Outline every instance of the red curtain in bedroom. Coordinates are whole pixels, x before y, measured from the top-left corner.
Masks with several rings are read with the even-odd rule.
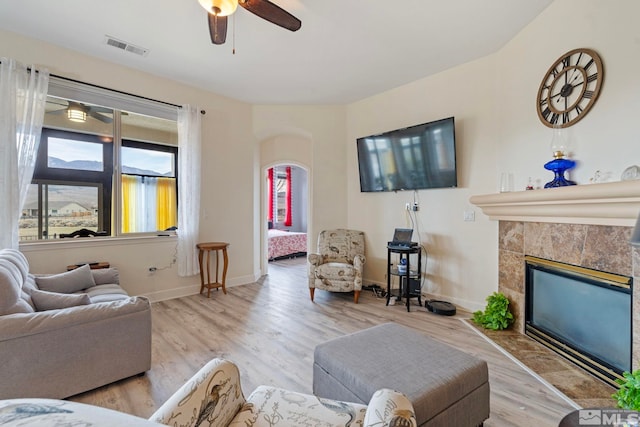
[[[291,171],[291,167],[287,165],[286,170],[286,208],[285,219],[284,226],[292,226],[292,194]]]
[[[269,167],[268,172],[268,213],[267,217],[268,221],[273,222],[274,200],[274,180],[273,182],[274,176],[274,169]]]

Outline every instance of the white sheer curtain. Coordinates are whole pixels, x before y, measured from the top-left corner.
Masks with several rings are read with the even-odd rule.
[[[158,230],[157,221],[157,195],[158,191],[157,186],[158,179],[154,177],[148,177],[128,175],[123,180],[123,204],[126,213],[122,218],[124,232],[153,232]]]
[[[178,264],[178,274],[183,277],[198,274],[199,269],[196,246],[199,232],[200,194],[201,182],[200,178],[201,166],[201,115],[197,108],[184,104],[178,112],[178,135],[179,157],[178,180],[180,188],[178,198],[178,248],[177,252]]]
[[[157,198],[157,183],[158,179],[154,177],[144,177],[142,180],[144,192],[144,200],[142,201],[144,209],[144,216],[141,215],[144,222],[141,229],[147,231],[156,231],[159,229],[157,225],[157,216],[156,212],[159,208]]]
[[[23,204],[32,178],[43,122],[49,78],[48,70],[36,70],[34,66],[29,71],[26,66],[12,59],[2,57],[0,61],[0,193],[3,199],[0,205],[0,248],[11,248],[18,249],[19,241],[19,232],[18,225]]]

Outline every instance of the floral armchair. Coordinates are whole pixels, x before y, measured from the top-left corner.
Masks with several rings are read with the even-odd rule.
[[[224,359],[214,359],[208,363],[159,408],[148,420],[175,427],[206,427],[279,427],[320,425],[330,427],[416,427],[416,420],[412,404],[403,394],[387,389],[382,389],[373,394],[368,406],[357,404],[320,398],[269,386],[259,386],[246,400],[241,389],[239,371],[236,365]]]
[[[363,266],[366,263],[364,233],[360,231],[344,229],[333,229],[320,232],[317,245],[317,253],[308,253],[309,271],[308,275],[311,301],[314,301],[314,293],[316,288],[333,292],[354,292],[354,302],[357,304],[362,285]]]

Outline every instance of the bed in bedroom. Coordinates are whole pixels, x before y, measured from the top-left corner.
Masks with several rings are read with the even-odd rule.
[[[274,229],[268,229],[268,257],[269,261],[280,259],[306,255],[307,247],[307,234],[303,232],[292,232]]]

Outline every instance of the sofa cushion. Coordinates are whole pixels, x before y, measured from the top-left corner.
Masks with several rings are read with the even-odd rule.
[[[115,284],[119,284],[119,271],[115,268],[105,268],[103,269],[97,269],[91,270],[95,283],[95,285]]]
[[[90,299],[91,303],[110,302],[110,301],[125,300],[129,298],[129,295],[119,285],[115,284],[105,284],[103,285],[99,285],[89,288],[84,291]]]
[[[15,339],[24,339],[31,335],[59,333],[66,328],[74,327],[83,328],[87,325],[108,322],[115,317],[128,316],[134,316],[140,312],[150,310],[150,304],[147,298],[139,296],[125,300],[99,304],[91,304],[68,308],[64,313],[53,311],[45,311],[26,314],[17,314],[1,317],[0,342]]]
[[[96,285],[89,265],[86,264],[73,270],[58,274],[53,275],[41,276],[36,277],[36,282],[40,290],[63,293],[73,293]]]
[[[229,425],[229,427],[242,427],[246,426],[261,427],[271,427],[275,425],[302,426],[357,426],[362,425],[367,408],[365,405],[320,398],[315,396],[263,385],[256,388],[247,399],[246,403]]]
[[[28,274],[27,278],[23,284],[22,289],[22,296],[21,294],[22,299],[26,301],[33,309],[35,312],[35,305],[34,305],[30,295],[33,290],[37,290],[38,288],[35,281],[35,276],[32,274]]]
[[[35,306],[38,311],[42,311],[60,309],[90,304],[91,302],[87,294],[70,294],[60,293],[38,290],[33,290],[31,293],[31,297]]]
[[[27,313],[35,311],[22,297],[22,286],[28,275],[28,263],[23,254],[16,250],[10,249],[2,249],[0,253],[0,315],[19,313]]]
[[[356,276],[354,267],[350,264],[335,262],[330,262],[321,265],[316,268],[315,272],[317,278],[325,279],[330,280],[342,280],[346,281],[353,282]]]

